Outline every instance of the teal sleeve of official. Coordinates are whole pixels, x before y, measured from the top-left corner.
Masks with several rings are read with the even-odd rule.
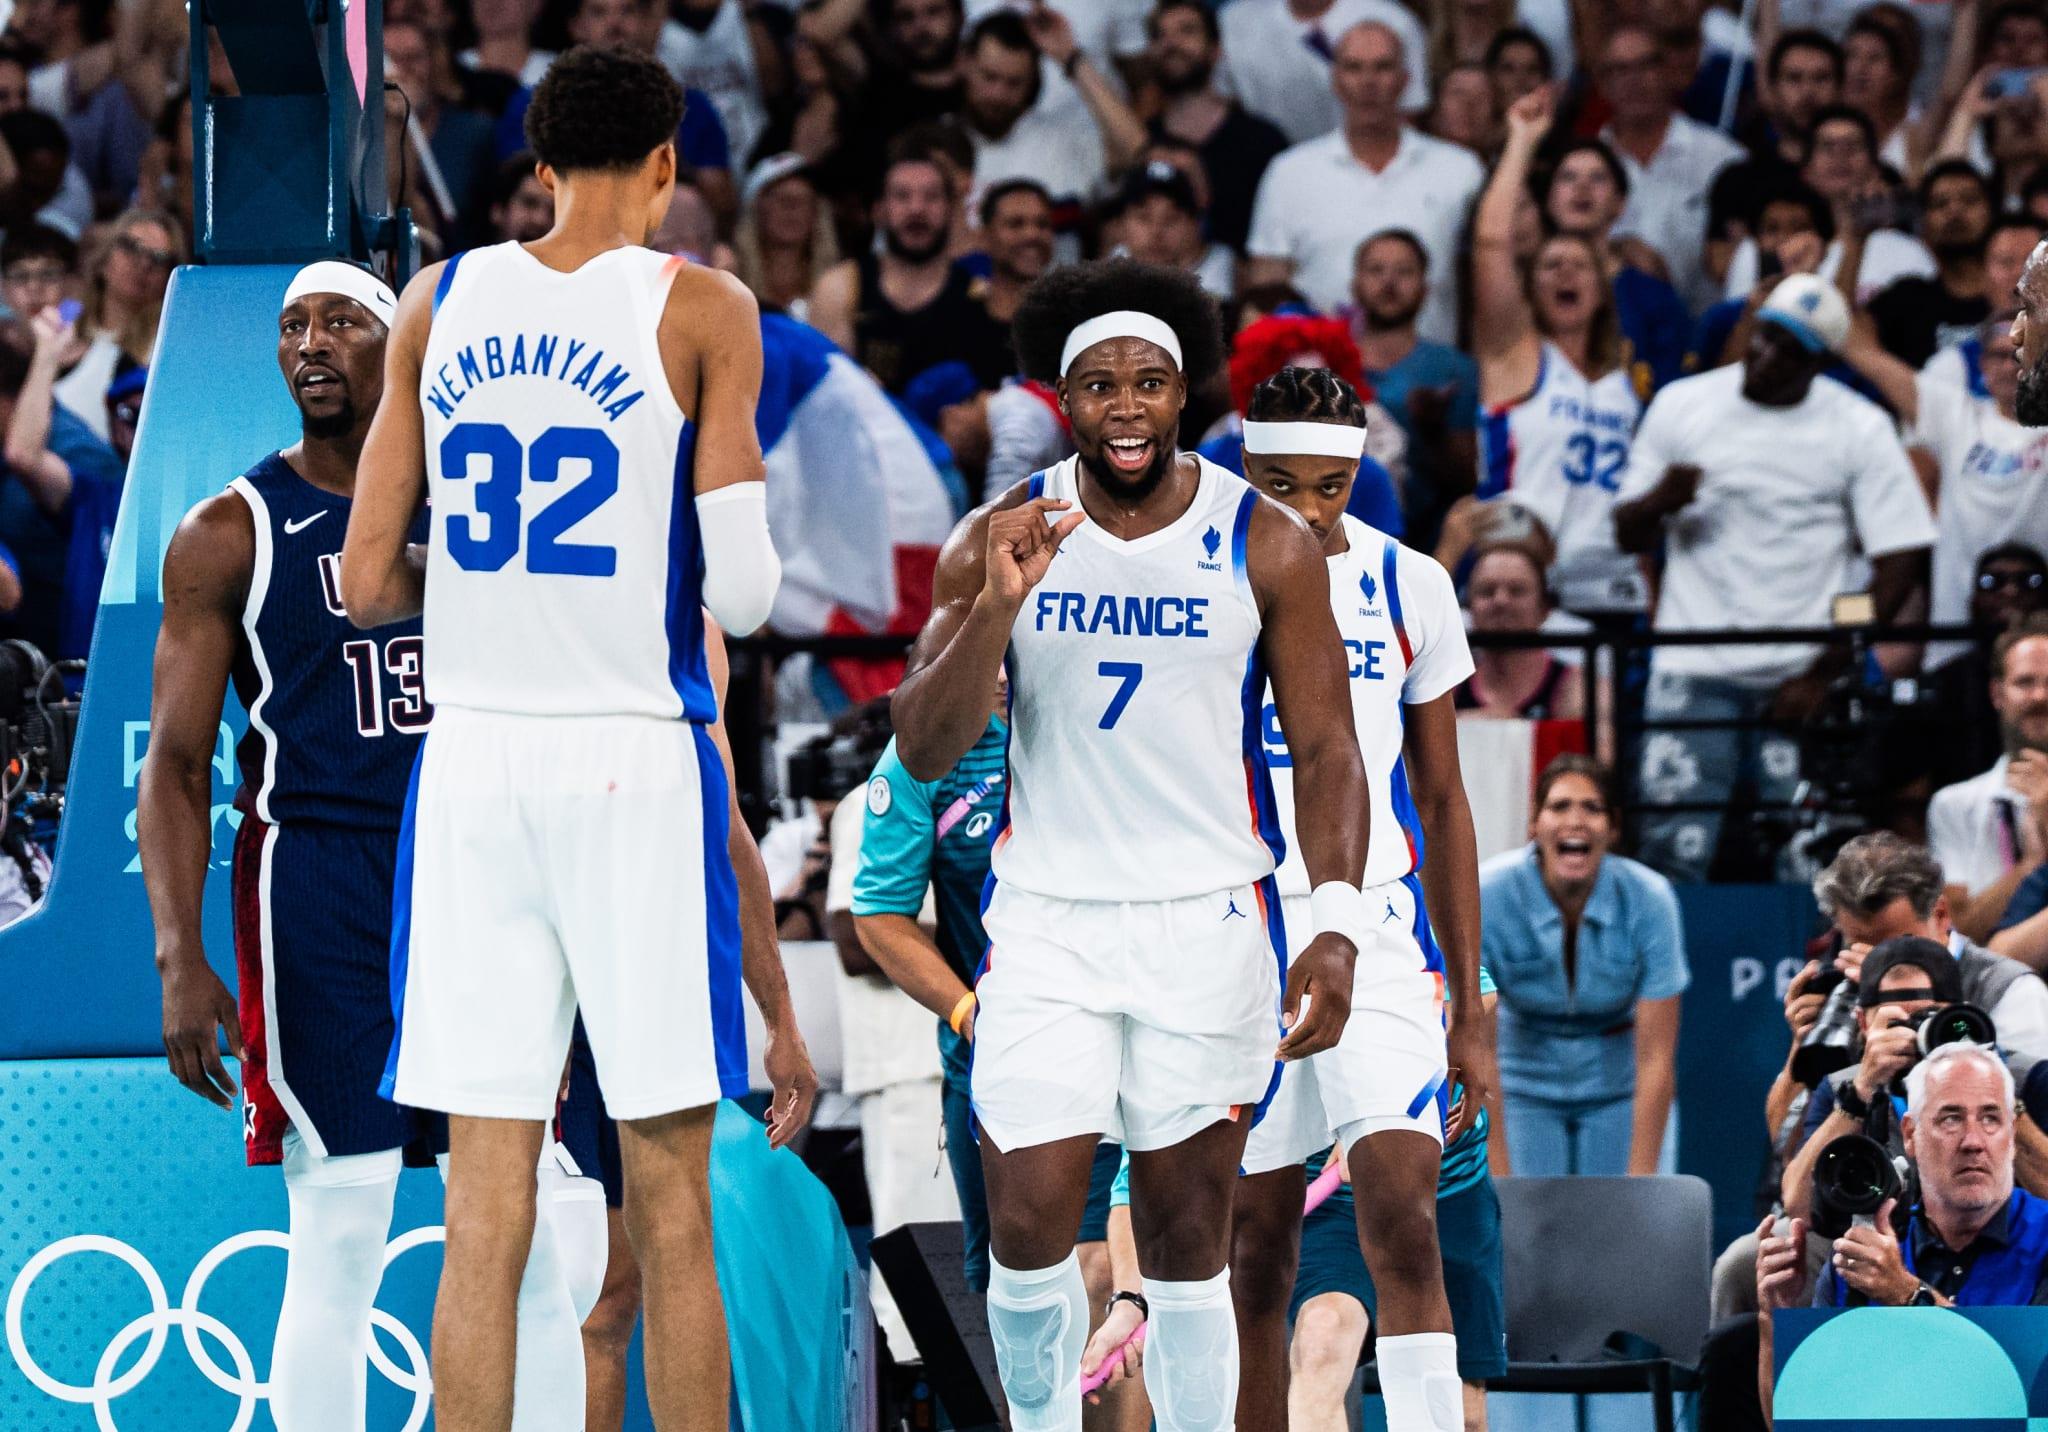
[[[936,783],[915,780],[902,766],[892,737],[865,788],[857,797],[865,801],[863,836],[853,895],[853,915],[898,914],[914,917],[921,912],[930,880],[936,821],[933,800]]]

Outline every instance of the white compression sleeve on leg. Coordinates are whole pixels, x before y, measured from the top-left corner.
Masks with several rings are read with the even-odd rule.
[[[517,1299],[513,1432],[552,1432],[583,1427],[586,1411],[586,1386],[581,1327],[558,1246],[545,1183],[537,1173],[534,1229]],[[445,1183],[448,1166],[446,1154],[437,1160]],[[552,1162],[544,1147],[543,1160]]]
[[[1378,1338],[1377,1358],[1389,1432],[1460,1432],[1464,1425],[1462,1384],[1457,1371],[1455,1335],[1451,1333],[1427,1332]]]
[[[720,488],[694,498],[704,564],[701,598],[715,619],[732,636],[745,636],[755,631],[767,620],[780,584],[781,565],[771,540],[766,515],[766,483],[747,481]]]
[[[370,1313],[383,1275],[383,1259],[401,1162],[398,1151],[328,1158],[311,1155],[295,1135],[288,1135],[284,1161],[291,1243],[273,1350],[270,1382],[271,1412],[279,1432],[357,1432],[365,1425]]]
[[[1143,1291],[1149,1305],[1148,1328],[1143,1374],[1159,1432],[1233,1432],[1239,1376],[1239,1351],[1227,1268],[1210,1278],[1198,1281],[1165,1281],[1143,1278]]]
[[[562,1264],[579,1329],[601,1296],[609,1251],[609,1232],[603,1184],[597,1178],[570,1176],[554,1158],[552,1146],[544,1155],[540,1173],[541,1203],[551,1218],[558,1254]]]
[[[987,1307],[1000,1376],[1009,1406],[1013,1432],[1081,1432],[1080,1365],[1089,1330],[1087,1294],[1078,1256],[1070,1252],[1066,1259],[1052,1267],[1029,1271],[1012,1270],[991,1258]]]

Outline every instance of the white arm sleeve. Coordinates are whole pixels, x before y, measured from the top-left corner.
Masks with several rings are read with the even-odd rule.
[[[753,633],[766,621],[780,585],[781,565],[771,541],[766,516],[766,483],[746,480],[694,498],[705,563],[701,599],[721,626],[735,637]]]

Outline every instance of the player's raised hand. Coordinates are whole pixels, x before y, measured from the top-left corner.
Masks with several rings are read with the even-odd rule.
[[[1350,1012],[1356,951],[1351,942],[1340,935],[1326,932],[1317,936],[1290,964],[1283,1005],[1283,1025],[1288,1031],[1277,1049],[1279,1059],[1302,1059],[1336,1045]]]
[[[793,1027],[781,1030],[770,1028],[764,1055],[764,1068],[771,1082],[773,1094],[767,1116],[768,1137],[772,1148],[785,1148],[808,1123],[820,1083],[800,1032]]]
[[[984,592],[1012,607],[1020,606],[1029,590],[1044,578],[1061,543],[1085,518],[1085,513],[1074,511],[1049,524],[1048,515],[1065,512],[1073,505],[1067,500],[1041,497],[991,515],[987,531]]]
[[[225,1033],[229,1050],[238,1061],[246,1058],[236,1001],[204,958],[171,962],[163,966],[163,1042],[170,1070],[182,1085],[222,1108],[231,1108],[238,1088],[222,1062],[218,1047],[219,1033]]]

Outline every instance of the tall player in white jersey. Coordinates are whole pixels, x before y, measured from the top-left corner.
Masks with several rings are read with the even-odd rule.
[[[1247,1144],[1235,1204],[1236,1305],[1243,1362],[1239,1420],[1250,1428],[1288,1401],[1287,1311],[1300,1249],[1305,1161],[1336,1143],[1345,1147],[1356,1199],[1361,1247],[1378,1297],[1378,1361],[1390,1432],[1458,1432],[1465,1424],[1455,1344],[1438,1249],[1435,1213],[1442,1150],[1476,1120],[1495,1080],[1492,1018],[1479,997],[1479,907],[1476,843],[1458,764],[1453,689],[1473,672],[1455,589],[1441,566],[1344,512],[1364,437],[1365,407],[1354,390],[1326,369],[1286,368],[1255,390],[1245,424],[1247,478],[1263,493],[1294,508],[1323,541],[1330,602],[1347,660],[1350,708],[1374,801],[1364,883],[1381,948],[1358,962],[1349,1019],[1338,1046],[1286,1067],[1280,1089]],[[1264,732],[1283,824],[1292,818],[1297,790],[1290,750],[1270,721]],[[1310,878],[1291,849],[1277,876],[1290,935],[1307,912]],[[1444,994],[1452,1008],[1447,1060]],[[1430,865],[1422,875],[1426,830]]]
[[[1191,274],[1119,261],[1054,270],[1028,292],[1015,324],[1026,374],[1055,385],[1079,453],[964,519],[940,557],[934,608],[894,703],[899,755],[913,776],[930,779],[949,769],[986,726],[985,694],[1008,664],[1012,715],[1006,828],[995,845],[971,1080],[992,1221],[989,1321],[1015,1432],[1079,1432],[1080,1360],[1090,1323],[1074,1243],[1098,1138],[1119,1138],[1131,1153],[1134,1230],[1152,1327],[1144,1375],[1161,1432],[1221,1432],[1234,1426],[1237,1360],[1227,1272],[1230,1204],[1248,1125],[1274,1083],[1276,1055],[1300,1058],[1333,1045],[1344,1024],[1353,963],[1376,947],[1359,883],[1365,866],[1367,796],[1320,552],[1306,524],[1232,475],[1175,447],[1188,388],[1215,370],[1221,345],[1213,307]],[[1278,717],[1304,780],[1296,826],[1315,888],[1314,934],[1288,973],[1282,1014],[1280,905],[1271,879],[1282,848],[1259,725],[1269,671]]]
[[[738,882],[766,886],[756,858],[734,863],[728,785],[708,726],[716,717],[699,601],[729,630],[751,632],[766,618],[780,573],[767,533],[754,410],[762,366],[754,301],[734,279],[641,248],[672,193],[681,92],[654,61],[584,48],[559,59],[535,93],[525,130],[556,204],[556,226],[539,241],[480,249],[424,271],[405,290],[390,343],[385,403],[369,436],[341,567],[345,606],[360,627],[424,609],[427,685],[437,712],[408,796],[395,898],[393,976],[398,1027],[385,1080],[387,1095],[452,1116],[447,1245],[433,1336],[438,1425],[450,1432],[504,1432],[511,1418],[514,1348],[510,1309],[531,1224],[533,1171],[545,1120],[552,1115],[578,1006],[621,1143],[629,1234],[645,1278],[648,1393],[662,1429],[724,1428],[729,1369],[710,1238],[708,1160],[716,1101],[746,1091]],[[745,973],[767,1015],[780,1099],[803,1055],[772,948],[749,941]],[[430,494],[430,542],[408,553],[406,528]]]

